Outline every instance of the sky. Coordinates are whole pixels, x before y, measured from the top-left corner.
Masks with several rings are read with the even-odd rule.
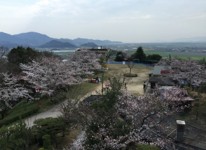
[[[193,37],[206,37],[206,0],[0,0],[0,32],[5,32],[11,34],[15,34],[33,31],[45,34],[51,37],[58,38],[68,38],[72,39],[80,37],[84,38],[130,42],[164,42]]]

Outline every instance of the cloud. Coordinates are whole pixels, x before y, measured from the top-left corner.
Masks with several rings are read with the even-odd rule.
[[[179,36],[178,33],[182,33],[181,36],[188,36],[194,34],[206,34],[202,26],[206,26],[206,0],[149,0],[70,0],[19,0],[18,2],[15,0],[0,1],[0,17],[1,21],[0,25],[0,29],[6,32],[13,33],[26,32],[32,30],[59,37],[76,37],[81,36],[93,38],[92,37],[110,38],[127,41],[132,39],[137,40],[138,36],[150,39],[158,37],[159,39],[174,36]]]

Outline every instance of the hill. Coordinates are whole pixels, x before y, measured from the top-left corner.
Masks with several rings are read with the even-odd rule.
[[[41,45],[47,42],[52,40],[54,38],[51,38],[46,35],[40,34],[41,33],[32,32],[24,33],[13,35],[8,34],[3,32],[0,32],[0,46],[3,46],[11,48],[14,47],[19,46],[23,46],[38,47],[36,46]]]
[[[24,45],[35,46],[44,44],[54,39],[52,38],[51,38],[46,35],[35,32],[30,32],[26,33],[23,33],[14,35],[12,36],[19,40],[19,42],[23,44]]]
[[[94,48],[98,47],[98,45],[92,42],[90,42],[80,45],[80,47],[90,48]]]
[[[38,47],[45,48],[76,48],[76,46],[68,42],[62,42],[57,40],[54,40],[50,41]]]
[[[79,46],[86,43],[96,43],[94,44],[104,46],[107,45],[112,45],[121,44],[122,42],[115,41],[105,40],[97,40],[91,39],[81,38],[77,38],[73,40],[73,42],[75,45],[79,45]]]

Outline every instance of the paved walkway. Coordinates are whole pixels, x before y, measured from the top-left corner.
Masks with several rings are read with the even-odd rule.
[[[27,127],[32,127],[34,125],[34,121],[38,119],[48,118],[49,117],[56,118],[62,115],[61,110],[62,105],[66,105],[67,104],[67,100],[66,100],[62,102],[61,103],[54,106],[48,110],[44,112],[42,112],[38,114],[31,116],[25,119],[25,124],[26,122]],[[91,95],[95,95],[99,93],[101,93],[101,84],[99,84],[95,90],[91,92],[88,93],[80,99],[80,101],[85,99],[85,98],[90,96]]]

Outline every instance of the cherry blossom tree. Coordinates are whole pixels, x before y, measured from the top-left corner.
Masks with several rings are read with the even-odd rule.
[[[79,122],[86,122],[84,139],[84,143],[79,143],[79,147],[83,147],[86,149],[128,149],[138,144],[147,144],[154,145],[163,149],[170,150],[174,148],[174,140],[169,138],[168,134],[175,129],[175,120],[173,116],[175,112],[179,111],[179,109],[170,107],[170,101],[164,100],[157,93],[149,94],[142,96],[134,96],[123,90],[124,80],[118,80],[114,78],[110,80],[111,88],[107,91],[105,95],[100,96],[90,103],[83,101],[79,105],[78,112],[82,111],[85,116],[84,120]],[[81,110],[82,107],[85,110]]]
[[[65,79],[65,72],[72,73],[67,69],[65,69],[64,64],[60,59],[52,57],[46,58],[48,57],[44,57],[36,61],[32,61],[32,63],[26,64],[20,64],[23,74],[22,78],[23,80],[28,82],[35,91],[40,93],[42,94],[46,94],[50,95],[59,84],[67,84],[70,76],[69,75],[67,79]]]
[[[36,91],[36,92],[40,92],[41,94],[45,94],[50,95],[59,87],[63,87],[78,84],[82,82],[83,82],[83,78],[87,75],[91,75],[94,71],[94,70],[99,69],[101,68],[98,62],[98,57],[95,53],[83,52],[76,52],[74,55],[70,56],[68,61],[62,61],[60,58],[56,57],[43,57],[41,58],[37,61],[32,61],[32,63],[26,64],[20,64],[20,68],[22,69],[23,74],[22,79],[26,81],[33,86],[31,87],[37,90]]]
[[[173,148],[172,140],[170,140],[166,135],[173,130],[172,121],[168,118],[172,113],[172,111],[168,109],[168,103],[162,101],[154,95],[147,95],[142,97],[138,97],[126,94],[123,94],[118,97],[118,101],[114,106],[114,111],[106,111],[109,113],[100,114],[98,113],[94,115],[86,131],[86,139],[85,145],[86,149],[88,148],[101,149],[117,149],[128,148],[133,144],[140,144],[145,143],[157,146],[169,150]]]
[[[70,56],[69,62],[68,60],[69,64],[71,61],[73,64],[73,68],[78,68],[78,72],[79,70],[81,74],[92,74],[94,70],[99,70],[101,69],[101,65],[100,65],[99,61],[102,55],[100,54],[98,54],[94,52],[86,50],[87,51],[76,51],[74,55]]]
[[[6,52],[8,49],[4,47],[1,46],[0,49],[0,58],[1,60],[4,55],[5,57]]]
[[[0,82],[0,101],[1,105],[0,109],[2,117],[4,116],[5,110],[12,108],[13,104],[19,100],[20,98],[33,99],[29,94],[29,92],[23,85],[19,83],[19,81],[18,77],[11,75],[13,74],[5,73],[1,73]]]
[[[5,72],[3,71],[8,70],[7,67],[7,60],[5,59],[6,57],[5,56],[7,49],[4,47],[0,47],[0,72]]]
[[[206,71],[205,66],[200,64],[196,61],[192,60],[187,60],[169,59],[162,59],[158,64],[158,65],[162,65],[171,66],[172,70],[173,73],[168,75],[169,76],[173,78],[173,79],[178,81],[179,80],[186,80],[190,85],[198,87],[199,86],[202,84],[206,83]]]

